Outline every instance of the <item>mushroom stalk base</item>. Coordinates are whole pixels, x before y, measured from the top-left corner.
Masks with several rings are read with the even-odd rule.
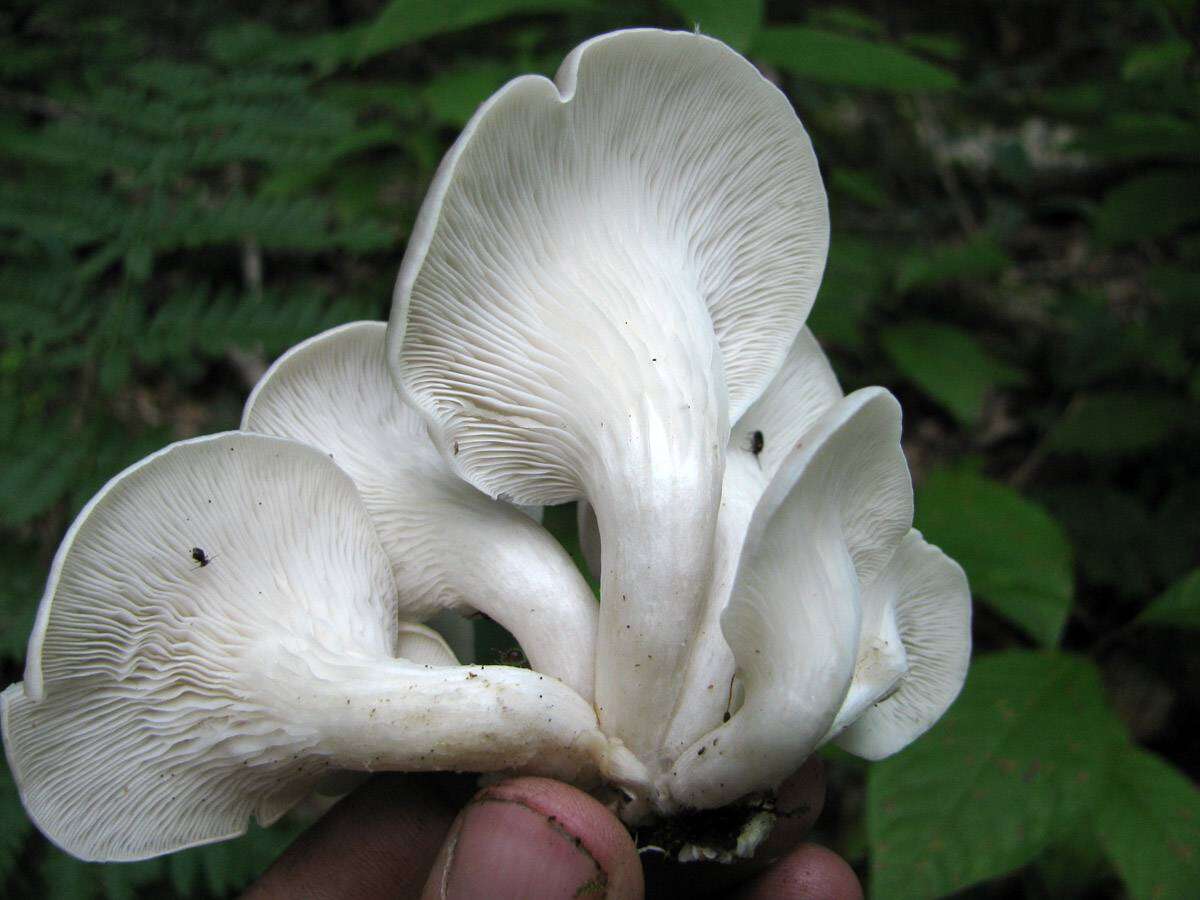
[[[317,734],[315,749],[337,767],[363,771],[516,771],[558,778],[585,786],[598,785],[607,773],[629,775],[636,772],[629,752],[599,732],[592,707],[557,679],[528,670],[502,666],[431,667],[395,659],[355,659],[315,652],[309,646],[301,653],[282,650],[261,674],[269,680],[285,722],[308,723]]]

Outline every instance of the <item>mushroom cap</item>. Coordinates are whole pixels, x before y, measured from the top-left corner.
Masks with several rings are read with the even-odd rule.
[[[593,594],[566,552],[529,512],[488,497],[459,478],[433,444],[422,417],[405,403],[393,383],[384,359],[386,323],[365,321],[336,327],[304,341],[283,354],[262,377],[246,403],[242,423],[244,430],[289,437],[325,450],[356,483],[392,564],[403,618],[424,621],[442,609],[466,613],[479,609],[515,634],[535,668],[565,681],[585,698],[591,697],[598,609]]]
[[[683,752],[673,768],[670,792],[680,803],[710,809],[757,790],[774,789],[804,761],[826,735],[850,687],[856,661],[862,617],[861,585],[871,583],[884,569],[912,522],[912,486],[900,444],[900,407],[893,397],[881,388],[866,388],[848,395],[828,410],[781,465],[753,513],[731,597],[720,621],[744,684],[745,701],[729,720]]]
[[[8,687],[1,698],[7,758],[29,815],[54,842],[84,859],[135,859],[242,834],[251,814],[266,825],[307,794],[325,768],[321,760],[299,756],[317,737],[308,725],[281,718],[262,692],[254,664],[276,646],[292,643],[390,657],[395,649],[396,609],[391,570],[353,483],[319,451],[285,439],[232,432],[172,444],[114,477],[79,514],[56,555],[29,648],[25,682]]]
[[[963,569],[914,529],[909,531],[884,570],[863,592],[864,618],[890,619],[902,645],[907,669],[888,695],[880,698],[837,737],[835,742],[849,752],[868,759],[879,759],[897,752],[929,729],[949,707],[964,684],[971,650],[971,608],[969,587]],[[864,641],[870,639],[864,627]]]
[[[522,503],[557,503],[580,497],[601,460],[633,442],[672,445],[675,420],[735,418],[757,397],[778,367],[807,315],[820,280],[829,239],[826,200],[811,143],[784,95],[725,44],[695,33],[637,29],[602,35],[581,45],[567,57],[553,82],[535,75],[516,78],[483,104],[441,164],[416,223],[397,282],[389,336],[389,359],[403,389],[430,421],[440,446],[459,446],[455,464],[467,479],[491,496],[505,494]]]
[[[459,449],[453,461],[461,475],[485,493],[528,504],[552,504],[585,497],[594,505],[604,542],[594,695],[603,728],[643,758],[662,766],[664,730],[683,686],[681,636],[694,632],[711,581],[711,559],[729,425],[764,389],[800,329],[816,293],[829,241],[826,199],[810,142],[784,95],[743,58],[718,41],[693,33],[638,29],[599,36],[568,55],[554,81],[531,75],[511,81],[481,107],[443,161],[418,218],[397,282],[388,337],[388,360],[404,393],[428,420],[438,446]]]
[[[843,395],[839,382],[823,350],[810,330],[804,327],[797,336],[781,366],[768,386],[737,422],[731,433],[730,448],[753,457],[760,476],[756,484],[738,488],[745,490],[757,487],[755,501],[804,436]],[[761,449],[755,453],[755,434],[761,436]]]
[[[774,379],[734,426],[728,446],[715,545],[714,575],[700,628],[691,640],[685,697],[674,710],[666,751],[675,755],[722,722],[723,714],[731,708],[729,685],[735,674],[734,656],[721,629],[720,618],[728,603],[752,516],[771,478],[808,432],[843,395],[834,371],[811,331],[803,327]],[[586,558],[599,557],[599,535],[590,509],[580,511],[580,541]]]
[[[398,631],[396,656],[419,664],[433,666],[455,666],[459,664],[457,656],[445,638],[435,630],[418,623],[401,622]]]
[[[391,568],[353,481],[321,451],[283,438],[234,432],[177,443],[126,470],[111,481],[80,515],[59,551],[30,648],[27,680],[0,693],[4,746],[23,804],[39,828],[66,851],[91,861],[138,859],[242,834],[251,815],[267,825],[337,769],[524,771],[589,785],[603,772],[620,784],[640,785],[645,779],[637,759],[599,733],[593,707],[551,675],[502,666],[457,666],[444,642],[423,626],[398,626]],[[399,646],[430,662],[394,658]]]

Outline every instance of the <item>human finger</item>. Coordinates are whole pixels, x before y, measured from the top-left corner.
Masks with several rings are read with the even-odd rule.
[[[642,873],[632,839],[618,819],[594,798],[569,785],[543,778],[518,777],[481,790],[458,817],[437,858],[422,895],[425,900],[472,900],[483,897],[493,900],[534,897],[550,899],[597,896],[612,900],[640,900],[643,896]]]
[[[734,896],[735,900],[863,900],[863,891],[857,876],[847,862],[832,851],[815,844],[807,843],[799,846],[740,889]]]
[[[331,808],[317,823],[294,842],[244,896],[244,900],[283,900],[302,896],[316,900],[391,900],[418,896],[448,830],[469,791],[470,779],[433,775],[388,774],[375,777]]]

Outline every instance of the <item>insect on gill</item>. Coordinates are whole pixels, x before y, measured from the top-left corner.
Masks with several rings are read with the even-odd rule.
[[[754,430],[749,437],[749,445],[747,448],[755,457],[758,461],[761,469],[761,462],[760,455],[764,448],[765,444],[764,433],[760,430]]]

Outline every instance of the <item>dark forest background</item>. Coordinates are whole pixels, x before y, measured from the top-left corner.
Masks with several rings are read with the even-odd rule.
[[[830,799],[817,836],[853,861],[875,897],[1200,897],[1200,652],[1200,78],[1200,12],[1192,0],[802,4],[697,0],[426,0],[295,2],[236,2],[9,0],[0,11],[0,649],[4,683],[20,678],[24,648],[52,554],[74,514],[109,477],[150,451],[184,437],[236,427],[246,393],[269,361],[292,344],[340,321],[385,317],[405,238],[437,161],[481,99],[519,72],[553,73],[567,50],[592,34],[633,25],[698,26],[744,52],[789,94],[813,138],[829,192],[834,232],[827,273],[811,322],[847,388],[882,383],[903,401],[907,452],[917,483],[917,526],[967,568],[975,596],[975,661],[961,700],[930,734],[891,760],[869,766],[830,754]],[[0,894],[70,898],[225,897],[249,881],[304,824],[299,818],[227,843],[134,865],[84,866],[45,844],[23,814],[6,768],[0,770]],[[569,544],[574,516],[555,510],[547,519]]]

